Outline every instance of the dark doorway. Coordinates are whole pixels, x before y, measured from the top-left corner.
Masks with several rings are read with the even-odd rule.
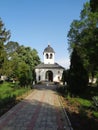
[[[51,71],[47,71],[45,77],[48,81],[52,82],[53,80],[53,72]]]

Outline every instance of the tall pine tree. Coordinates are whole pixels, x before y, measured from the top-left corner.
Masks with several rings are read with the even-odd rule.
[[[68,82],[70,89],[71,93],[76,94],[83,93],[81,92],[85,91],[88,84],[88,76],[87,72],[84,67],[83,64],[83,63],[79,55],[78,54],[76,49],[74,49],[71,56],[71,63],[69,73],[69,84]]]
[[[6,54],[4,44],[10,37],[10,31],[7,31],[5,27],[4,28],[4,24],[0,18],[0,75],[4,74],[3,73],[3,66],[6,59]]]

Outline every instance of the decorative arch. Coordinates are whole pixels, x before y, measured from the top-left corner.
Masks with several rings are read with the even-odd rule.
[[[47,72],[46,70],[45,79],[46,79],[51,82],[53,81],[53,72],[48,70]]]

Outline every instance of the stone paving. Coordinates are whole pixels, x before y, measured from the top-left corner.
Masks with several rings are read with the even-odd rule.
[[[0,118],[0,130],[71,130],[69,126],[65,116],[58,99],[58,95],[55,90],[55,87],[53,86],[36,86],[33,92],[27,97],[22,101],[16,105],[16,106],[11,109]]]

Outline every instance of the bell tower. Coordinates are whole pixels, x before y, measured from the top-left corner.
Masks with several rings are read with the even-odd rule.
[[[54,64],[54,59],[55,53],[53,49],[49,44],[48,47],[45,48],[43,53],[44,57],[44,64]]]

